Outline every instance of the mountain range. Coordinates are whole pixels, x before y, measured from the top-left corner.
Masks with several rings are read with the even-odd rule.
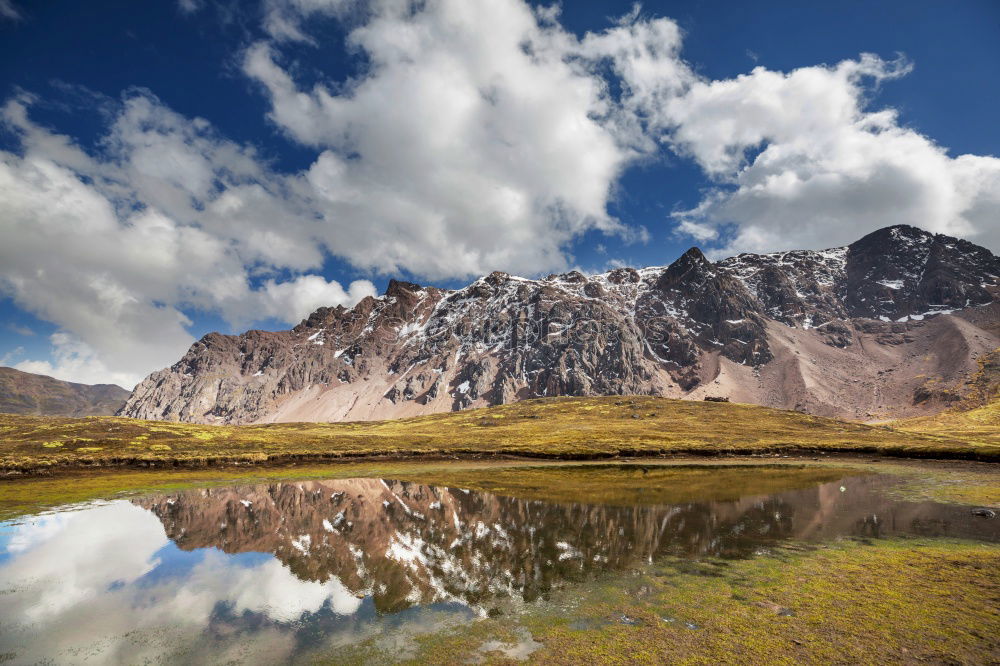
[[[152,374],[138,385],[118,414],[137,418],[225,424],[289,421],[372,420],[501,404],[532,397],[645,394],[701,400],[710,397],[800,410],[821,415],[866,420],[912,416],[938,411],[972,394],[984,362],[994,363],[1000,343],[1000,258],[970,242],[904,225],[878,230],[843,248],[738,255],[713,263],[694,247],[668,266],[617,269],[592,276],[575,271],[532,280],[495,271],[456,291],[393,280],[382,297],[363,299],[353,307],[321,307],[290,331],[251,331],[238,335],[207,334],[171,367]]]

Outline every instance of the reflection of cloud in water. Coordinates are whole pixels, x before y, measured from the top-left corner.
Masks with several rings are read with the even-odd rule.
[[[323,582],[335,577],[351,592],[370,595],[379,611],[390,614],[418,604],[460,602],[485,614],[498,599],[514,598],[530,602],[558,587],[609,570],[619,570],[666,555],[744,557],[787,538],[824,539],[847,535],[909,534],[967,536],[982,528],[956,507],[895,502],[877,491],[892,480],[871,475],[837,478],[831,483],[815,483],[815,471],[809,472],[805,486],[768,495],[760,494],[721,501],[687,501],[670,504],[597,504],[535,500],[400,481],[356,479],[249,485],[152,496],[136,501],[160,517],[169,536],[183,549],[214,547],[229,553],[270,552],[301,579]],[[802,470],[782,470],[790,481]],[[635,479],[636,484],[659,482]],[[685,481],[675,474],[673,483]]]
[[[998,541],[996,522],[972,518],[964,507],[896,502],[877,492],[887,481],[860,475],[768,496],[758,495],[733,500],[633,506],[556,503],[378,479],[354,479],[205,489],[113,502],[0,526],[0,616],[6,621],[0,636],[0,653],[17,652],[17,662],[43,661],[138,662],[146,660],[190,663],[306,661],[367,640],[392,654],[405,654],[414,646],[413,635],[459,624],[506,602],[514,606],[606,570],[620,570],[666,555],[741,557],[782,539],[903,534],[971,536]],[[505,644],[486,648],[521,650]]]
[[[231,604],[234,615],[247,611],[260,613],[275,621],[292,622],[305,613],[315,613],[327,604],[333,613],[341,615],[354,614],[362,602],[334,577],[323,583],[301,580],[294,576],[287,567],[273,558],[255,567],[238,569],[228,566],[226,554],[211,550],[183,587],[203,596],[210,610],[219,600]]]
[[[212,549],[183,554],[170,544],[159,520],[152,514],[126,501],[66,513],[40,516],[36,520],[8,526],[0,535],[0,546],[11,556],[0,568],[0,584],[7,593],[0,599],[0,613],[6,619],[5,638],[0,636],[0,653],[29,644],[28,652],[18,651],[18,661],[31,662],[85,645],[100,654],[98,661],[141,661],[138,655],[161,656],[164,649],[198,642],[198,637],[221,612],[246,624],[254,616],[267,620],[252,636],[242,636],[211,656],[212,660],[245,652],[253,645],[276,658],[275,649],[283,645],[284,656],[295,647],[294,635],[280,626],[298,621],[303,615],[323,611],[338,615],[354,614],[362,603],[334,577],[322,583],[301,580],[270,555],[248,566],[234,566],[231,557]],[[136,629],[148,630],[154,636],[146,641],[124,636]],[[16,624],[22,639],[33,634],[37,640],[14,640],[11,622]],[[181,564],[182,571],[158,573]]]
[[[30,549],[36,545],[48,540],[51,536],[63,530],[74,514],[70,513],[54,513],[41,515],[35,518],[31,522],[12,525],[8,530],[6,537],[5,550],[7,554],[16,554]]]
[[[16,555],[0,567],[0,581],[5,581],[5,587],[15,586],[15,592],[2,601],[4,608],[14,601],[13,614],[6,617],[18,617],[33,621],[47,621],[71,611],[83,601],[91,602],[115,584],[128,584],[152,570],[158,564],[155,553],[169,542],[160,521],[151,520],[147,512],[126,502],[116,502],[89,509],[46,515],[12,527],[6,536],[5,551]]]

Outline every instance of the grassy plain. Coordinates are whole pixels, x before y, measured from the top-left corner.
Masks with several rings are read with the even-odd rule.
[[[543,398],[490,408],[379,422],[325,423],[291,423],[239,426],[214,426],[138,420],[114,417],[66,418],[0,415],[0,474],[37,474],[62,468],[129,467],[200,467],[218,465],[336,461],[359,458],[468,457],[521,457],[582,460],[620,457],[674,455],[796,454],[830,452],[1000,461],[1000,445],[994,427],[971,412],[966,425],[903,422],[896,427],[865,425],[747,404],[693,402],[651,397]]]

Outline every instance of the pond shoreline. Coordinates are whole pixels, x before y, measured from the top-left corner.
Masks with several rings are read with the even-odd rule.
[[[805,467],[850,469],[896,474],[904,483],[899,492],[912,498],[931,499],[974,506],[1000,508],[1000,467],[990,462],[859,456],[855,454],[823,453],[816,455],[757,454],[746,456],[718,455],[692,455],[650,456],[569,461],[534,458],[497,457],[459,458],[440,456],[400,458],[338,460],[334,462],[294,462],[192,467],[145,468],[101,467],[74,468],[62,467],[48,470],[43,474],[11,476],[0,479],[0,520],[42,509],[99,498],[126,497],[165,488],[208,487],[229,483],[290,482],[337,478],[372,477],[398,479],[439,478],[442,470],[452,469],[467,470],[487,469],[525,471],[553,468],[616,465],[639,468],[758,468]]]
[[[21,479],[62,473],[83,472],[102,469],[115,470],[164,470],[173,469],[192,470],[212,468],[262,468],[285,467],[299,463],[320,464],[390,462],[521,461],[586,462],[592,461],[669,460],[685,458],[736,458],[759,459],[792,458],[816,456],[847,457],[871,456],[889,460],[926,460],[992,463],[1000,463],[1000,455],[987,455],[981,452],[881,450],[876,448],[785,448],[769,449],[678,449],[667,451],[632,450],[580,453],[547,453],[543,451],[499,452],[469,450],[429,451],[353,454],[325,453],[297,453],[269,455],[262,459],[258,453],[245,456],[223,456],[192,459],[179,458],[171,459],[112,458],[91,461],[84,459],[22,469],[5,469],[0,472],[0,479]]]
[[[49,476],[55,473],[67,473],[97,470],[185,470],[239,468],[278,468],[302,464],[331,464],[412,462],[539,461],[568,462],[652,460],[671,460],[689,458],[743,458],[751,460],[802,458],[826,456],[830,459],[840,458],[875,457],[886,460],[925,460],[986,463],[995,464],[1000,462],[1000,453],[993,455],[979,451],[880,449],[876,447],[796,447],[785,446],[776,448],[718,449],[697,448],[662,450],[639,449],[577,453],[553,453],[533,450],[497,452],[469,449],[396,451],[355,454],[329,453],[248,454],[241,456],[210,456],[195,458],[111,458],[66,460],[32,467],[0,469],[0,480]]]

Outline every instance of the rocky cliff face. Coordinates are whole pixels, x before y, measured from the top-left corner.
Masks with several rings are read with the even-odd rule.
[[[128,391],[119,386],[110,384],[88,385],[63,381],[46,376],[29,373],[6,367],[0,367],[0,413],[7,413],[77,417],[99,415],[112,415],[122,408],[129,395]]]
[[[877,231],[845,248],[736,256],[713,264],[695,247],[669,266],[640,269],[621,268],[591,277],[575,272],[533,280],[496,272],[454,292],[393,280],[382,297],[365,299],[352,308],[321,308],[291,331],[204,336],[175,366],[152,374],[137,387],[120,414],[141,418],[216,423],[390,418],[505,403],[529,397],[561,395],[649,394],[697,399],[710,395],[849,418],[882,418],[923,413],[947,405],[965,390],[965,383],[978,369],[976,359],[1000,346],[1000,307],[994,302],[1000,291],[1000,260],[985,249],[961,240],[900,225]]]

